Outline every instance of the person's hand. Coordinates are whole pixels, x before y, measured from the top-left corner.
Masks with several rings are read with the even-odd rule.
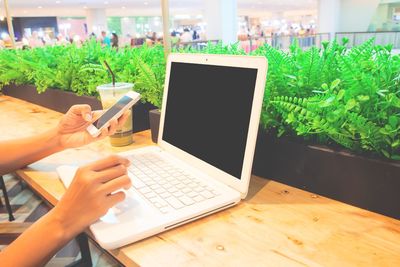
[[[126,121],[129,116],[129,112],[124,113],[119,119],[114,119],[110,121],[110,125],[108,128],[104,128],[99,136],[95,138],[88,133],[86,129],[90,124],[90,123],[95,121],[104,111],[96,111],[92,112],[90,105],[73,105],[69,110],[61,119],[58,125],[57,129],[57,133],[59,137],[59,141],[62,148],[70,148],[82,146],[101,139],[107,136],[114,134],[118,128],[122,126]]]
[[[70,186],[64,195],[54,209],[57,216],[64,226],[68,236],[73,236],[81,232],[88,226],[93,223],[99,218],[107,213],[108,209],[125,199],[125,193],[121,191],[114,193],[115,191],[123,188],[128,189],[131,187],[131,181],[127,174],[127,167],[131,164],[127,159],[113,155],[101,160],[94,162],[83,167],[79,168]]]

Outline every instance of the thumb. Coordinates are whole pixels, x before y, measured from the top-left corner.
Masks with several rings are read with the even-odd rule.
[[[114,206],[120,202],[122,202],[126,197],[125,193],[122,191],[118,191],[120,192],[117,192],[108,196],[108,202],[105,204],[109,205],[110,208]]]
[[[86,104],[81,104],[83,105],[75,105],[70,108],[69,112],[70,112],[76,115],[81,116],[86,121],[91,122],[92,118],[91,108],[90,106]]]

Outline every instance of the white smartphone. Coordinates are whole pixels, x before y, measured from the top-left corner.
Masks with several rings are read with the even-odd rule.
[[[130,108],[139,101],[141,97],[139,93],[131,91],[126,94],[120,99],[110,108],[105,112],[95,121],[87,127],[87,131],[94,137],[96,137],[100,134],[102,129],[109,126],[110,120],[115,119],[113,118],[118,118],[123,115],[124,112]]]

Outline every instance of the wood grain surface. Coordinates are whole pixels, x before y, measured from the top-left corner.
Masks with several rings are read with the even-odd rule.
[[[110,252],[116,258],[125,265],[132,266],[138,265],[143,266],[400,266],[400,221],[361,209],[269,180],[253,176],[248,197],[237,206],[158,235]],[[135,144],[122,148],[114,148],[105,140],[77,149],[70,149],[51,156],[17,172],[35,191],[55,206],[65,190],[55,171],[57,165],[90,161],[106,155],[152,144],[148,130],[134,135]],[[61,114],[23,101],[0,95],[0,119],[1,123],[0,140],[21,137],[41,132],[47,128],[56,125]]]

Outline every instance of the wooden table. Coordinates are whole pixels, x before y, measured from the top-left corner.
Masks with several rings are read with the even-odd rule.
[[[248,197],[237,206],[158,235],[116,250],[109,251],[117,260],[126,265],[157,266],[341,266],[400,266],[400,221],[345,204],[279,183],[253,176]],[[122,148],[114,148],[109,145],[107,140],[92,144],[82,148],[67,150],[49,157],[17,172],[42,198],[55,205],[65,190],[55,171],[56,166],[81,160],[94,159],[104,155],[152,144],[149,137],[149,132],[145,131],[134,135],[135,144]],[[1,127],[0,136],[1,140],[35,134],[55,125],[62,114],[29,103],[0,95],[0,119]]]

